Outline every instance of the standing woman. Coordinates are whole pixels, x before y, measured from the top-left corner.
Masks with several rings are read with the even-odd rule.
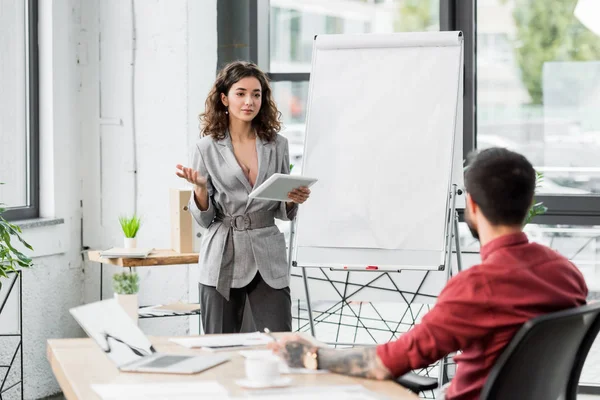
[[[275,173],[290,174],[288,139],[278,134],[281,128],[280,113],[276,107],[267,77],[254,63],[236,61],[229,64],[219,73],[206,101],[204,113],[200,116],[202,138],[196,143],[191,169],[177,164],[177,174],[195,186],[188,207],[197,223],[208,230],[202,235],[199,260],[200,272],[200,301],[202,320],[205,333],[240,333],[246,300],[248,300],[256,328],[262,330],[266,327],[273,331],[291,331],[290,273],[287,260],[285,239],[273,219],[293,220],[299,207],[309,196],[310,190],[305,187],[295,189],[289,193],[289,201],[281,202],[248,198],[249,193]]]

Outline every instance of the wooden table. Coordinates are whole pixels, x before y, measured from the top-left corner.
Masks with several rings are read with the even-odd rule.
[[[104,258],[100,256],[100,251],[92,250],[88,252],[88,261],[97,262],[103,264],[110,264],[122,267],[137,267],[160,266],[186,264],[194,264],[198,263],[199,253],[179,253],[169,249],[156,249],[151,252],[149,256],[145,258]]]
[[[237,386],[233,381],[244,378],[245,374],[243,357],[237,352],[222,353],[231,356],[231,361],[225,363],[198,374],[190,375],[135,373],[119,372],[115,366],[91,339],[49,339],[47,345],[47,356],[55,376],[67,400],[80,399],[91,400],[99,398],[91,388],[92,384],[120,383],[171,382],[216,381],[223,385],[229,392],[230,396],[243,396],[246,390]],[[359,378],[355,378],[334,374],[296,374],[291,376],[293,380],[293,386],[344,385],[360,384],[370,390],[390,398],[405,400],[414,400],[419,398],[404,388],[392,381],[377,381]],[[168,341],[168,337],[149,337],[155,348],[161,352],[185,354],[204,354],[204,350],[196,349],[188,349]]]

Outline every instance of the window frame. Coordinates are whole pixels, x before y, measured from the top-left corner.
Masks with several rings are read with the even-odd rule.
[[[28,93],[27,116],[28,167],[29,169],[27,187],[29,204],[25,206],[13,207],[6,210],[1,216],[10,221],[30,219],[39,217],[39,59],[38,36],[38,0],[27,0],[26,5],[26,41],[27,65],[28,69],[27,74],[27,89]]]

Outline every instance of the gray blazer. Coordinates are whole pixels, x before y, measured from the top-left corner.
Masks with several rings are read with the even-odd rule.
[[[227,233],[227,229],[219,229],[223,222],[215,221],[217,213],[231,216],[260,211],[274,211],[276,219],[289,220],[294,219],[298,208],[296,204],[288,213],[284,202],[255,199],[249,199],[248,195],[253,189],[236,160],[229,133],[225,138],[217,141],[208,136],[201,138],[196,144],[192,167],[208,179],[209,208],[204,212],[199,209],[192,194],[189,204],[189,210],[199,225],[207,229],[201,238],[201,246],[199,256],[200,277],[199,282],[205,285],[216,287]],[[240,231],[233,230],[234,257],[232,289],[248,286],[258,270],[268,286],[279,289],[289,286],[290,278],[284,234],[280,232],[277,226],[270,226],[265,228]],[[255,184],[256,188],[274,173],[282,173],[289,174],[289,151],[287,139],[278,134],[275,140],[269,143],[257,138],[258,174]]]

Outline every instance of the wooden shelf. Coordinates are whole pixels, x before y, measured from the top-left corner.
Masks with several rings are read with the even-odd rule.
[[[159,266],[189,264],[196,264],[198,261],[199,253],[179,253],[169,249],[156,249],[151,252],[149,256],[145,258],[106,258],[100,257],[100,251],[96,250],[92,250],[88,251],[88,260],[94,262],[124,267],[138,267]]]

